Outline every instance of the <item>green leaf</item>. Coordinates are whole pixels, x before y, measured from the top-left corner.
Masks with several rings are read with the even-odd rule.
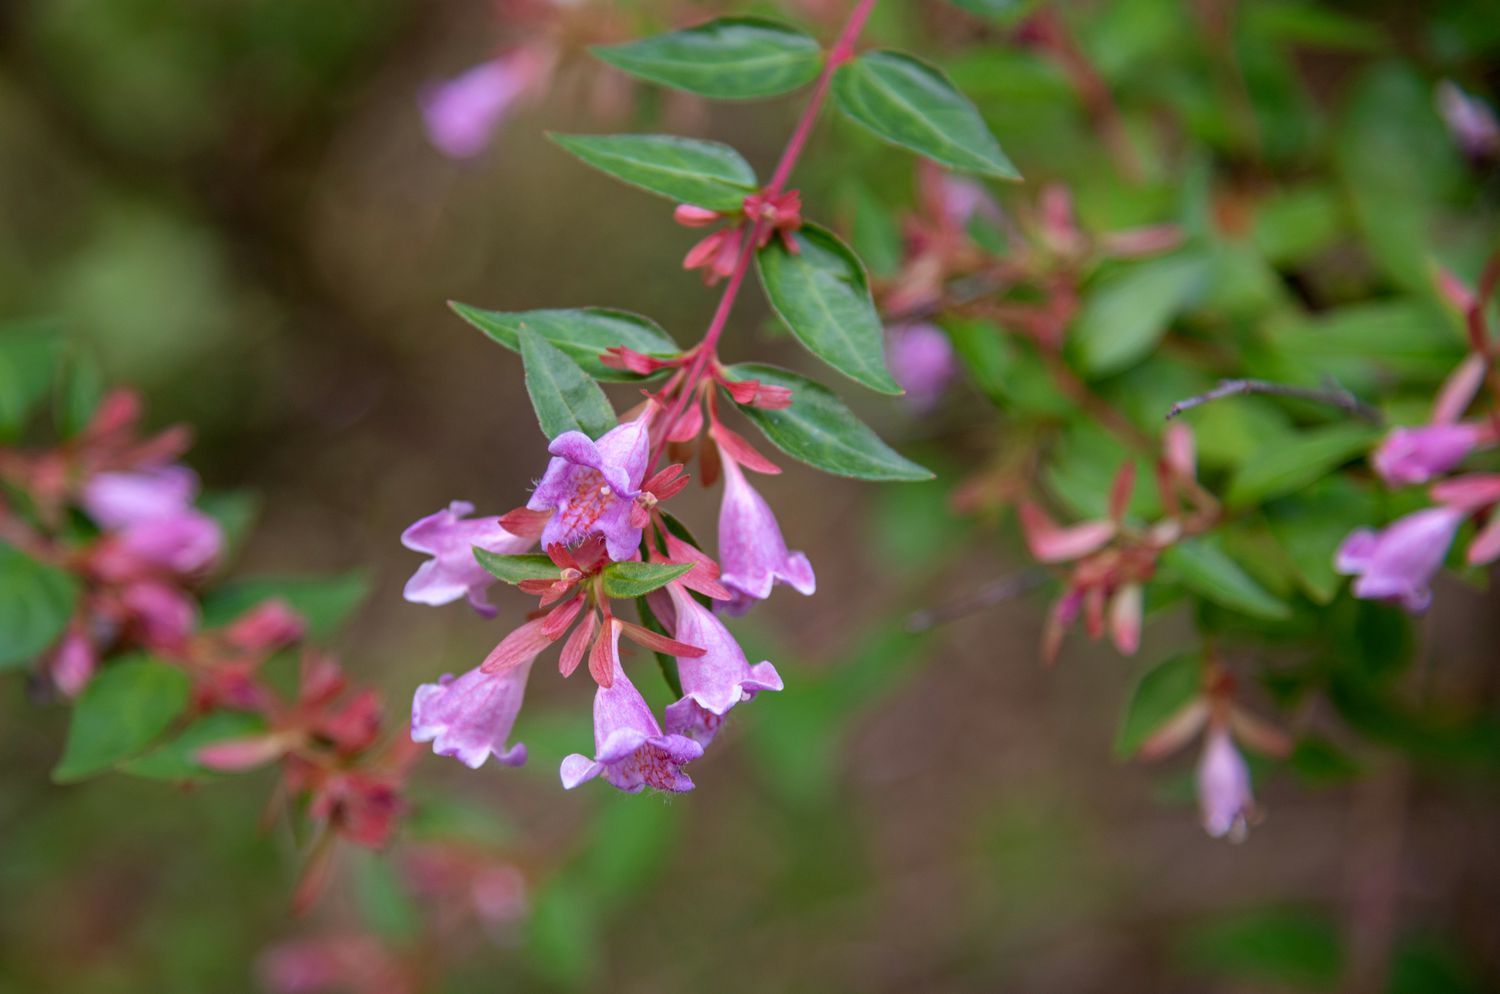
[[[74,612],[78,595],[78,584],[68,573],[33,559],[10,545],[0,542],[0,668],[27,664],[54,643],[63,632]]]
[[[1343,476],[1333,474],[1313,486],[1267,504],[1263,510],[1271,532],[1293,566],[1303,589],[1314,602],[1325,605],[1331,602],[1345,580],[1334,568],[1335,552],[1357,522],[1374,521],[1377,515],[1375,497]]]
[[[675,699],[681,698],[683,694],[678,666],[676,658],[660,651],[653,651],[663,676]],[[670,634],[654,613],[645,597],[639,597],[636,601],[637,609],[642,625],[652,632],[670,638]]]
[[[1281,439],[1263,446],[1247,459],[1230,483],[1226,496],[1228,504],[1242,507],[1250,506],[1299,491],[1365,451],[1379,438],[1379,430],[1366,425],[1344,423],[1311,430],[1291,440]]]
[[[757,380],[768,385],[789,388],[792,392],[792,406],[778,410],[744,406],[739,408],[778,449],[814,467],[836,475],[868,480],[927,480],[934,474],[891,449],[869,428],[858,420],[837,396],[818,383],[787,370],[764,364],[742,364],[728,368],[729,377],[739,380]]]
[[[168,727],[187,705],[192,680],[180,669],[147,657],[139,656],[111,663],[93,677],[74,706],[63,756],[51,775],[59,783],[75,782],[98,774],[139,753]]]
[[[224,540],[220,563],[231,561],[243,546],[260,512],[261,500],[259,495],[250,491],[210,491],[202,494],[197,503],[199,508],[211,517],[221,528]]]
[[[13,438],[40,404],[50,396],[62,359],[62,341],[55,327],[44,321],[10,322],[0,327],[0,438]]]
[[[1123,760],[1134,756],[1150,736],[1202,692],[1202,660],[1195,654],[1182,654],[1157,664],[1143,674],[1133,689],[1117,734],[1114,747],[1116,757]]]
[[[187,782],[207,780],[220,775],[200,765],[197,756],[200,749],[213,743],[252,736],[265,729],[265,721],[259,716],[241,712],[221,711],[207,715],[188,726],[181,734],[154,749],[119,765],[119,772],[147,779]]]
[[[508,349],[520,352],[519,333],[524,329],[534,332],[573,359],[585,372],[596,380],[608,382],[633,382],[642,379],[639,375],[602,365],[598,357],[612,347],[623,346],[646,355],[669,356],[680,352],[678,345],[651,319],[622,310],[598,308],[537,310],[522,312],[490,311],[451,301],[449,306],[462,318]]]
[[[1335,988],[1343,972],[1344,956],[1337,927],[1327,918],[1295,911],[1257,910],[1217,922],[1194,926],[1180,943],[1177,956],[1194,971],[1230,979],[1248,989],[1296,991],[1329,991]]]
[[[516,584],[528,580],[558,580],[562,570],[544,554],[528,554],[510,555],[498,554],[476,547],[472,550],[477,561],[494,576],[510,584]]]
[[[1203,287],[1210,270],[1206,258],[1180,254],[1131,265],[1088,291],[1083,307],[1069,335],[1069,345],[1084,371],[1096,377],[1121,371],[1146,357],[1162,339],[1171,321],[1190,304]]]
[[[568,356],[529,329],[522,328],[517,333],[523,362],[525,383],[541,428],[549,439],[568,431],[580,431],[595,440],[616,425],[615,413],[600,387]]]
[[[823,49],[816,40],[791,27],[772,20],[752,17],[720,18],[693,28],[662,34],[624,44],[593,48],[593,53],[603,61],[640,78],[707,97],[719,99],[752,99],[790,92],[814,80],[823,65]]]
[[[311,640],[319,642],[329,641],[352,616],[369,594],[369,581],[362,571],[324,577],[261,577],[238,580],[216,588],[203,597],[203,617],[205,626],[212,627],[228,624],[254,606],[273,599],[282,600],[307,623]]]
[[[692,569],[692,563],[681,564],[643,562],[615,562],[603,569],[603,583],[605,595],[615,599],[628,599],[640,597],[684,575]]]
[[[769,300],[783,322],[809,351],[852,379],[886,395],[903,393],[885,366],[883,328],[873,302],[864,268],[851,250],[827,230],[807,224],[793,236],[799,249],[794,255],[776,238],[758,253],[759,273]]]
[[[673,200],[723,212],[740,211],[745,197],[756,192],[757,184],[754,170],[735,149],[723,143],[662,135],[566,135],[552,133],[550,139],[586,163],[633,186]]]
[[[1021,180],[1020,174],[1010,162],[973,104],[961,94],[941,71],[908,55],[883,50],[867,52],[839,68],[834,75],[833,92],[837,105],[842,112],[883,139],[916,152],[952,169],[1008,180]]]
[[[1238,564],[1225,553],[1212,537],[1183,540],[1162,554],[1162,563],[1172,569],[1187,588],[1216,604],[1260,619],[1281,621],[1290,615],[1290,608],[1266,591]]]

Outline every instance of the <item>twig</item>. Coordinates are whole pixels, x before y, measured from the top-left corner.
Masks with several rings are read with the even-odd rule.
[[[1172,405],[1165,416],[1168,421],[1186,411],[1216,400],[1232,396],[1258,394],[1292,398],[1327,405],[1343,411],[1349,415],[1376,425],[1383,425],[1384,418],[1377,409],[1363,402],[1348,390],[1330,380],[1325,388],[1310,388],[1253,379],[1222,380],[1216,387],[1204,393],[1187,398]]]
[[[924,631],[976,612],[1006,600],[1021,596],[1039,587],[1046,581],[1048,574],[1040,569],[1029,569],[1017,574],[990,581],[980,586],[966,597],[948,604],[913,612],[907,619],[905,626],[907,631],[915,633]]]

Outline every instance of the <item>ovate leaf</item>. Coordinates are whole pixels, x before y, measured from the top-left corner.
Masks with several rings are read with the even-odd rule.
[[[558,580],[562,571],[547,555],[539,554],[503,555],[476,547],[473,551],[477,561],[495,577],[508,583],[515,584],[528,580]]]
[[[1202,688],[1202,661],[1196,654],[1178,655],[1154,666],[1143,674],[1133,690],[1117,734],[1114,748],[1117,758],[1126,760],[1137,753],[1149,737],[1197,696]]]
[[[629,184],[673,200],[723,212],[739,210],[746,196],[755,192],[757,187],[754,171],[736,150],[722,143],[661,135],[618,135],[596,136],[550,134],[552,140],[588,164]]]
[[[605,567],[603,573],[605,594],[611,598],[622,599],[641,597],[683,575],[694,567],[691,563],[682,564],[643,562],[618,562]]]
[[[136,656],[109,664],[91,680],[75,704],[62,759],[52,773],[56,782],[73,782],[101,773],[143,751],[182,711],[187,704],[192,681],[182,670],[148,657]]]
[[[1226,495],[1227,502],[1237,506],[1248,506],[1297,492],[1368,449],[1379,438],[1379,431],[1367,425],[1342,423],[1308,431],[1293,440],[1282,439],[1259,448],[1242,466],[1231,482]]]
[[[616,425],[615,414],[602,390],[572,359],[531,330],[523,328],[517,333],[523,362],[525,383],[541,428],[548,438],[555,438],[564,432],[576,430],[596,439]]]
[[[778,449],[812,466],[835,475],[871,480],[930,480],[934,474],[891,449],[870,428],[859,421],[837,396],[820,384],[785,369],[764,364],[742,364],[729,368],[728,375],[737,380],[757,380],[768,385],[785,387],[793,392],[790,408],[777,410],[743,406],[739,408]]]
[[[1177,255],[1134,264],[1090,289],[1068,340],[1084,370],[1095,377],[1118,372],[1145,358],[1163,337],[1171,321],[1193,301],[1204,285],[1210,271],[1206,259],[1196,255]]]
[[[198,760],[198,750],[213,743],[248,737],[264,730],[266,722],[260,716],[241,712],[221,711],[209,714],[191,724],[177,736],[149,751],[119,765],[120,772],[147,779],[187,782],[209,779],[219,774],[202,766]]]
[[[1009,161],[973,104],[963,96],[940,70],[907,55],[890,51],[871,51],[840,67],[834,75],[833,92],[839,110],[883,139],[916,152],[954,170],[1018,181],[1021,175]]]
[[[205,596],[203,602],[203,619],[206,626],[211,627],[228,624],[256,605],[272,600],[282,600],[307,623],[309,636],[315,641],[325,642],[331,639],[362,604],[369,592],[369,583],[365,574],[358,570],[338,575],[298,577],[260,577],[238,580],[216,588]]]
[[[449,306],[462,318],[508,349],[520,352],[519,332],[524,329],[532,331],[562,351],[595,380],[610,382],[628,382],[642,379],[637,374],[607,367],[598,358],[611,347],[623,346],[646,355],[668,356],[681,351],[676,343],[651,319],[622,310],[604,308],[554,309],[513,312],[490,311],[451,301]]]
[[[1185,587],[1216,604],[1260,619],[1279,620],[1289,616],[1290,608],[1264,589],[1211,538],[1196,538],[1183,541],[1169,548],[1162,556],[1162,562],[1176,574]]]
[[[637,77],[707,97],[721,99],[751,99],[787,93],[811,81],[820,73],[824,52],[816,40],[789,26],[764,18],[728,16],[692,28],[653,36],[630,43],[593,48],[593,53],[602,60]]]
[[[758,253],[759,272],[770,303],[784,323],[809,351],[857,382],[883,393],[896,394],[903,392],[885,366],[883,328],[875,309],[864,268],[852,251],[830,232],[809,224],[793,235],[799,249],[794,254],[776,238]]]
[[[78,594],[77,583],[68,573],[34,559],[11,546],[0,541],[0,668],[27,664],[56,641],[73,615]]]
[[[0,324],[0,439],[14,437],[34,410],[50,396],[62,359],[62,341],[56,329],[47,322],[28,321]]]

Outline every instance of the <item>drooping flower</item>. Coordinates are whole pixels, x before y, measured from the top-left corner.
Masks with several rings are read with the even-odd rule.
[[[197,476],[189,469],[175,464],[133,471],[98,473],[86,483],[80,498],[83,508],[102,529],[116,537],[106,559],[113,572],[130,573],[139,565],[187,575],[208,567],[219,554],[223,538],[221,528],[215,520],[192,505],[198,488]]]
[[[655,408],[649,408],[640,418],[612,429],[595,441],[578,431],[565,432],[552,441],[548,451],[554,456],[527,505],[528,509],[554,512],[541,534],[544,547],[554,545],[575,546],[596,533],[604,538],[610,558],[619,562],[634,557],[641,541],[642,526],[632,524],[632,511],[649,459],[649,423]]]
[[[1430,582],[1442,565],[1457,530],[1465,517],[1465,511],[1449,507],[1432,507],[1400,518],[1380,532],[1360,528],[1349,535],[1336,553],[1335,566],[1340,573],[1357,576],[1352,589],[1360,598],[1395,601],[1413,613],[1424,611],[1431,601]]]
[[[465,159],[478,155],[490,145],[501,121],[522,95],[545,75],[547,60],[528,49],[522,49],[480,64],[443,83],[431,87],[424,92],[420,102],[426,129],[433,145],[450,158]]]
[[[413,702],[411,736],[415,742],[432,742],[435,754],[454,757],[475,770],[492,754],[502,765],[521,766],[528,755],[524,744],[506,745],[523,700],[526,684],[535,657],[552,642],[542,631],[542,618],[524,624],[499,644],[492,656],[502,651],[517,653],[516,661],[492,673],[485,672],[483,664],[455,680],[446,673],[437,684],[423,684],[416,690]]]
[[[1474,449],[1481,439],[1482,430],[1474,425],[1457,423],[1453,424],[1431,424],[1413,428],[1400,427],[1391,431],[1371,458],[1375,470],[1389,485],[1406,485],[1425,483],[1455,467]]]
[[[496,579],[475,560],[474,547],[498,554],[524,553],[533,545],[533,539],[513,534],[501,526],[498,517],[465,518],[474,511],[474,505],[465,501],[454,501],[447,508],[418,520],[402,533],[401,542],[407,548],[433,557],[421,565],[407,582],[403,594],[406,601],[434,606],[450,603],[464,596],[481,615],[494,616],[495,610],[488,602],[486,592]]]
[[[951,342],[941,329],[925,322],[894,325],[888,329],[886,355],[892,375],[906,392],[906,399],[918,412],[931,409],[957,374],[958,368]]]
[[[1197,768],[1196,785],[1203,827],[1214,838],[1227,838],[1232,842],[1244,841],[1255,809],[1248,766],[1231,740],[1228,728],[1221,724],[1210,725],[1205,737],[1204,748]]]
[[[97,667],[98,655],[82,624],[75,619],[48,658],[47,671],[58,690],[69,698],[76,697],[84,688],[92,677]]]
[[[595,758],[573,753],[562,761],[560,773],[564,788],[571,789],[602,774],[613,786],[628,793],[636,793],[649,786],[659,790],[680,792],[693,789],[693,782],[679,767],[703,755],[703,746],[682,734],[664,734],[649,706],[625,674],[619,662],[619,621],[609,618],[603,635],[613,671],[610,683],[597,689],[594,704]]]
[[[804,595],[814,594],[816,587],[815,574],[805,554],[788,550],[773,512],[762,496],[749,485],[736,459],[721,450],[724,478],[724,491],[719,520],[718,543],[719,561],[722,566],[721,584],[745,598],[761,601],[768,597],[774,584],[785,583]]]
[[[682,584],[675,582],[668,585],[674,616],[673,637],[679,641],[705,649],[704,656],[678,658],[678,670],[684,696],[665,710],[665,724],[668,732],[684,735],[705,746],[709,744],[728,711],[740,702],[752,700],[761,690],[781,691],[783,683],[774,666],[767,660],[751,666],[739,644],[712,612],[696,601]]]

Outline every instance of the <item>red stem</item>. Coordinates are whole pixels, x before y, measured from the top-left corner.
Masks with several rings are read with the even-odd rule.
[[[716,346],[731,313],[757,245],[763,236],[767,220],[762,216],[752,220],[722,296],[703,338],[693,351],[694,357],[682,386],[663,423],[660,435],[663,444],[653,456],[647,475],[654,469],[672,429],[683,414],[710,363],[716,359]],[[774,197],[782,192],[805,148],[830,87],[834,71],[853,56],[854,45],[877,0],[858,0],[828,55],[806,106],[779,160],[770,182],[763,192],[766,197]]]

